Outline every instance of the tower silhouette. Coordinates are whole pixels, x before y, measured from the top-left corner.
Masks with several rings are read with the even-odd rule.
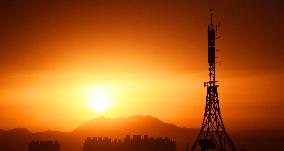
[[[199,150],[204,151],[212,150],[217,151],[237,151],[233,143],[227,133],[225,129],[221,115],[217,90],[218,86],[216,79],[216,75],[215,64],[216,66],[215,54],[217,50],[215,48],[216,37],[217,29],[220,25],[213,24],[213,10],[211,9],[210,19],[210,23],[208,26],[208,53],[209,75],[210,79],[208,82],[204,82],[204,85],[207,89],[206,103],[204,116],[202,124],[201,129],[197,138],[192,146],[191,151]]]

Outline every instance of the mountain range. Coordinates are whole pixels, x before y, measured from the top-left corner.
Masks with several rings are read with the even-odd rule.
[[[191,128],[182,128],[172,124],[166,123],[152,116],[133,116],[126,118],[111,119],[103,117],[97,117],[82,125],[70,132],[49,131],[39,132],[32,132],[25,128],[17,128],[5,131],[6,130],[0,130],[0,151],[28,151],[28,144],[33,140],[59,140],[61,147],[61,151],[82,151],[84,140],[88,137],[100,137],[123,138],[127,135],[143,135],[147,134],[151,137],[168,137],[176,141],[177,145],[177,151],[185,151],[187,144],[191,145],[194,141],[198,134],[199,129]],[[244,148],[250,151],[284,150],[283,144],[284,142],[284,137],[283,132],[276,132],[272,131],[266,132],[260,131],[248,132],[234,132],[230,133],[238,148]]]
[[[186,148],[186,144],[193,141],[196,136],[198,132],[198,129],[190,128],[181,128],[174,125],[163,122],[157,118],[149,116],[131,116],[133,117],[123,118],[111,119],[103,117],[98,117],[80,126],[74,130],[70,132],[49,131],[41,132],[32,132],[25,128],[17,128],[5,131],[0,129],[0,151],[28,151],[28,144],[33,140],[58,140],[61,145],[61,151],[82,151],[84,139],[88,137],[102,137],[119,138],[123,138],[127,135],[148,135],[152,137],[169,137],[177,142],[177,150],[183,150]]]

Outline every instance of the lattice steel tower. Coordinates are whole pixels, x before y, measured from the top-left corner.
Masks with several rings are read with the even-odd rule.
[[[219,25],[213,24],[213,19],[212,8],[211,10],[210,19],[210,23],[208,26],[208,51],[209,75],[210,79],[208,82],[204,82],[204,87],[207,87],[207,91],[206,102],[204,117],[200,132],[191,149],[191,151],[198,151],[196,150],[207,151],[211,150],[218,151],[237,151],[233,143],[227,133],[225,129],[221,115],[219,104],[218,94],[217,89],[218,87],[216,79],[216,73],[215,66],[216,62],[215,57],[216,50],[215,47],[216,35],[217,29]]]

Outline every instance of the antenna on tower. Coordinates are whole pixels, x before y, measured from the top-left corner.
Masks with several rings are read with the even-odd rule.
[[[213,8],[210,8],[210,25],[213,26]]]

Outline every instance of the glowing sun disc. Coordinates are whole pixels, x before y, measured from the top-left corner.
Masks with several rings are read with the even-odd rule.
[[[93,110],[97,112],[103,112],[110,108],[111,104],[111,91],[109,87],[104,85],[99,85],[94,87],[89,90],[89,107]]]
[[[93,109],[98,112],[102,112],[106,110],[108,107],[109,109],[110,104],[109,97],[105,94],[96,94],[92,97],[91,98],[90,103],[90,107]]]

